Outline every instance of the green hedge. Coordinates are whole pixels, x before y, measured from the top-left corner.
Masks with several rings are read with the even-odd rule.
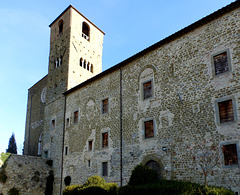
[[[197,184],[188,182],[174,181],[165,180],[161,180],[159,183],[142,185],[134,185],[136,186],[130,185],[124,186],[119,188],[118,193],[118,195],[130,195],[134,194],[141,195],[167,195],[171,194],[178,195],[233,195],[235,194],[231,191],[223,188],[215,187],[207,187]]]
[[[67,186],[64,191],[63,194],[66,195],[117,195],[117,184],[113,183],[106,183],[104,179],[99,176],[92,176],[82,185],[77,185]]]

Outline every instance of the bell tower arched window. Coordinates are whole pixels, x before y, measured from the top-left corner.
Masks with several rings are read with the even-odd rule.
[[[63,33],[63,20],[60,20],[58,25],[59,27],[59,32],[58,36],[61,36]]]
[[[90,39],[90,28],[87,23],[83,22],[82,25],[82,37],[89,41]]]

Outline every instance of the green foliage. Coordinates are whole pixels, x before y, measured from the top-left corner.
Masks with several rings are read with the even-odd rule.
[[[215,187],[206,187],[202,185],[197,184],[188,182],[174,181],[165,180],[161,180],[159,183],[142,185],[129,185],[122,187],[120,187],[118,191],[118,195],[130,195],[134,194],[141,195],[150,195],[148,194],[155,195],[167,195],[171,194],[178,195],[220,195],[218,194],[225,195],[233,195],[235,194],[231,191],[223,188]]]
[[[152,183],[157,183],[158,181],[158,175],[156,171],[147,167],[142,165],[137,165],[139,166],[136,166],[134,170],[133,170],[129,181],[129,185],[140,185]]]
[[[1,153],[0,158],[1,161],[2,159],[3,164],[7,161],[11,154],[12,153]],[[0,166],[1,168],[1,164]]]
[[[13,132],[12,135],[9,140],[8,149],[5,151],[8,153],[17,154],[17,148],[15,139],[15,135]]]
[[[3,168],[0,172],[0,181],[1,183],[5,183],[7,179],[7,176],[4,169]]]
[[[67,195],[107,195],[117,195],[117,184],[113,183],[106,183],[104,179],[99,176],[92,176],[82,185],[77,185],[67,186],[62,194]]]
[[[10,189],[8,193],[8,195],[19,195],[19,190],[14,187]]]

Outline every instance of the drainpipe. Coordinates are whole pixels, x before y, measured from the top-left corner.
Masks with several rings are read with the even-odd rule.
[[[63,135],[62,142],[62,151],[61,166],[61,172],[60,187],[60,195],[62,194],[62,187],[63,171],[63,164],[64,154],[64,150],[65,134],[65,124],[66,108],[66,97],[64,94],[64,111],[63,115],[64,113],[63,120],[63,133],[62,137]]]
[[[123,145],[123,137],[122,132],[123,134],[122,130],[123,132],[122,125],[122,112],[123,114],[122,109],[122,70],[120,67],[120,186],[124,185],[123,184],[123,165],[122,161],[123,161],[122,157],[123,147],[122,149]]]

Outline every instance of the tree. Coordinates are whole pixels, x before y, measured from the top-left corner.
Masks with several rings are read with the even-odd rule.
[[[200,172],[204,175],[204,185],[207,186],[207,177],[210,173],[213,175],[213,168],[221,164],[222,160],[221,157],[222,155],[221,154],[222,148],[218,145],[216,145],[212,143],[207,143],[206,140],[204,140],[198,144],[194,144],[194,146],[190,148],[191,154],[192,152],[193,161],[195,161],[198,167]]]
[[[13,132],[12,135],[9,140],[8,149],[5,151],[8,153],[17,154],[17,148],[15,139],[15,135]]]

